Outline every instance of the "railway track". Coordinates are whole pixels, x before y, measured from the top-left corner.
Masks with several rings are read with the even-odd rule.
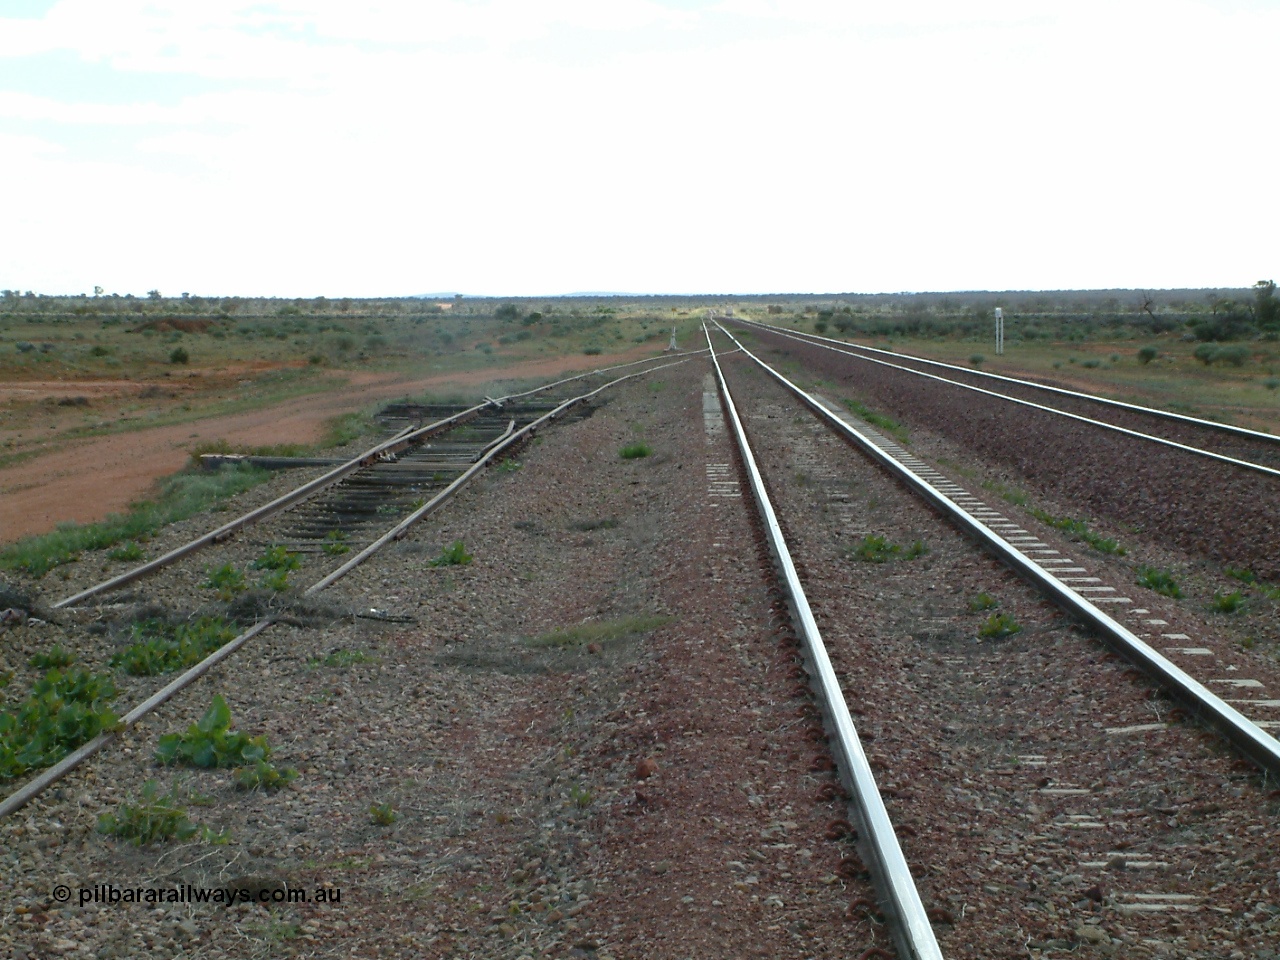
[[[853,396],[879,410],[899,411],[906,428],[927,430],[930,436],[981,457],[1000,481],[1038,491],[1049,500],[1072,505],[1088,521],[1099,521],[1164,542],[1224,570],[1235,568],[1264,581],[1280,581],[1280,545],[1270,531],[1280,528],[1280,498],[1272,468],[1259,461],[1256,468],[1223,461],[1217,452],[1196,453],[1163,439],[1156,443],[1138,438],[1111,424],[1105,427],[1037,405],[1012,402],[999,394],[939,379],[935,374],[896,369],[878,358],[855,358],[831,348],[753,328],[766,357],[804,366],[799,376],[821,378],[850,390]]]
[[[944,956],[1060,955],[1096,944],[1141,951],[1132,955],[1248,956],[1249,920],[1276,866],[1274,854],[1255,872],[1249,838],[1268,830],[1265,795],[1280,758],[1280,745],[1262,726],[1274,729],[1274,692],[1246,671],[1258,663],[1211,656],[1198,640],[1178,633],[1055,544],[1051,545],[827,399],[806,394],[743,348],[726,371],[729,382],[756,399],[743,414],[787,534],[802,545],[796,560],[829,641],[837,674],[865,717],[858,724],[872,742],[872,764],[888,791],[890,816],[908,831],[902,843],[937,925]],[[1132,682],[1036,596],[1042,591],[1094,636],[1159,678],[1163,691],[1188,705],[1171,713],[1151,688]],[[991,624],[1007,611],[1017,633],[967,641],[951,627],[966,600],[992,603]],[[1236,749],[1267,772],[1242,776],[1180,720],[1195,715],[1215,724]],[[834,433],[896,478],[887,488],[833,447]],[[858,551],[882,534],[904,541],[880,563],[858,564]],[[1233,861],[1223,852],[1221,830],[1229,819],[1242,834]],[[968,538],[977,539],[999,563],[974,564]],[[906,540],[919,537],[927,559],[910,560]],[[893,516],[874,522],[881,500],[894,499]],[[946,517],[956,533],[940,534],[932,510]],[[902,486],[924,499],[918,507],[903,502]],[[1215,876],[1192,880],[1208,858]],[[1035,589],[1011,583],[1006,564]],[[1197,825],[1190,808],[1220,821]],[[1237,796],[1221,803],[1226,783]]]
[[[933,379],[963,389],[1005,399],[1011,403],[1058,414],[1146,441],[1273,476],[1280,476],[1280,437],[1274,434],[1069,389],[886,350],[735,318],[732,323],[801,343],[811,344],[844,356]]]
[[[578,408],[612,386],[686,360],[641,361],[646,369],[617,377],[584,393],[530,403],[523,399],[606,373],[600,370],[452,412],[425,427],[402,427],[389,439],[271,501],[138,567],[79,591],[51,606],[71,612],[85,603],[166,570],[174,570],[181,584],[178,596],[199,597],[201,581],[212,568],[195,566],[191,557],[250,528],[261,534],[249,547],[284,548],[285,554],[308,553],[329,561],[331,569],[300,592],[303,598],[314,596],[356,568],[448,500],[485,467],[530,438],[538,428],[554,420],[572,419]],[[85,742],[0,801],[0,818],[10,815],[120,737],[163,704],[229,658],[283,616],[288,605],[267,599],[248,627],[126,712],[116,727]],[[419,412],[401,405],[391,408],[389,420],[394,421]],[[388,516],[400,517],[386,530]]]

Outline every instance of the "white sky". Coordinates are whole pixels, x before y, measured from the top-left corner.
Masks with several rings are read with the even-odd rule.
[[[598,291],[712,293],[1242,286],[1279,274],[1275,44],[1280,32],[1280,0],[453,0],[58,0],[0,0],[0,287],[49,293],[183,291],[206,295],[369,296],[445,291],[497,295]]]

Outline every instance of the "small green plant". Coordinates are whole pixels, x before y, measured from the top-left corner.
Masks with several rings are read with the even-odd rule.
[[[892,418],[871,409],[864,404],[856,400],[846,398],[844,402],[848,409],[867,423],[890,432],[897,439],[904,444],[909,442],[909,435],[907,429],[900,423]]]
[[[1088,369],[1096,369],[1101,366],[1101,361],[1094,359],[1089,359],[1081,362],[1080,367]]]
[[[1267,378],[1262,381],[1263,386],[1270,391],[1276,391],[1280,386],[1280,378],[1272,376]]]
[[[465,552],[463,541],[458,540],[443,549],[439,557],[428,562],[431,567],[440,567],[470,564],[474,558]]]
[[[987,480],[982,482],[983,488],[996,493],[1008,502],[1017,506],[1025,506],[1028,500],[1027,493],[999,482]]]
[[[252,764],[236,769],[236,787],[243,790],[261,789],[270,792],[281,789],[297,778],[297,770],[293,768],[278,768],[269,762],[261,759]]]
[[[620,450],[620,455],[622,459],[629,460],[642,458],[650,456],[652,451],[648,444],[641,442],[636,442],[623,446]]]
[[[591,532],[604,529],[613,529],[618,526],[618,522],[616,518],[609,517],[605,518],[574,522],[569,525],[571,529],[581,532]]]
[[[170,363],[175,364],[187,364],[190,358],[188,353],[183,347],[178,347],[173,350],[169,356]]]
[[[1085,522],[1071,518],[1058,518],[1043,510],[1033,509],[1029,512],[1038,519],[1081,540],[1097,551],[1120,556],[1126,555],[1127,550],[1115,540],[1104,537],[1091,530]]]
[[[144,554],[141,546],[135,541],[130,540],[122,544],[108,553],[108,558],[117,561],[131,562],[141,560]]]
[[[498,463],[496,469],[503,473],[513,473],[518,471],[522,468],[522,464],[513,458],[506,458]]]
[[[874,563],[881,563],[896,559],[911,560],[927,554],[928,549],[919,539],[906,547],[889,542],[885,537],[877,535],[867,535],[852,548],[845,552],[845,558]]]
[[[283,545],[274,545],[252,563],[252,568],[260,570],[287,571],[299,569],[301,565],[301,559],[297,553],[288,551]]]
[[[229,562],[217,568],[206,570],[207,579],[202,586],[216,590],[220,599],[228,601],[248,588],[244,573]]]
[[[1137,584],[1152,590],[1162,595],[1175,599],[1180,599],[1184,596],[1180,587],[1170,572],[1149,566],[1142,566],[1138,568]]]
[[[116,728],[117,718],[107,705],[116,697],[116,690],[110,676],[94,674],[82,669],[64,672],[54,667],[33,685],[31,695],[14,711],[0,711],[0,780],[18,777],[31,770],[48,766],[62,759],[66,754],[105,731]]]
[[[64,669],[72,665],[76,658],[75,654],[65,649],[58,643],[47,653],[33,655],[28,662],[30,667],[43,670],[56,669]]]
[[[616,620],[587,622],[563,629],[549,632],[527,640],[528,645],[537,648],[559,648],[564,649],[583,646],[590,643],[605,644],[631,636],[656,630],[671,621],[671,617],[659,615],[643,615],[620,618]],[[572,717],[572,710],[568,708],[568,717]]]
[[[286,591],[290,588],[290,584],[288,580],[288,571],[283,569],[273,571],[263,576],[260,580],[260,584],[263,588],[278,592],[282,592]]]
[[[236,630],[219,617],[204,617],[191,622],[174,625],[155,619],[150,619],[134,624],[132,628],[133,644],[113,655],[109,664],[135,676],[151,676],[183,669],[200,661],[235,637]]]
[[[1243,583],[1251,585],[1258,583],[1257,577],[1251,570],[1244,568],[1227,567],[1225,570],[1226,575]]]
[[[591,805],[594,799],[592,791],[588,788],[576,784],[569,790],[569,798],[572,803],[579,808],[585,808]]]
[[[348,536],[343,530],[335,529],[328,532],[325,537],[322,546],[322,550],[328,555],[335,556],[344,554],[349,552],[349,547],[346,543]]]
[[[1158,351],[1155,347],[1149,346],[1145,346],[1138,351],[1137,356],[1138,360],[1144,365],[1149,364],[1158,357]]]
[[[179,762],[201,768],[218,768],[251,765],[270,756],[270,748],[264,736],[250,737],[242,732],[230,731],[231,716],[228,705],[220,695],[215,695],[209,709],[197,724],[192,724],[184,734],[168,734],[161,737],[154,755],[157,762],[167,765]]]
[[[999,605],[997,600],[989,594],[982,592],[968,602],[968,609],[972,612],[979,612],[996,608]]]
[[[1245,604],[1244,595],[1239,591],[1224,593],[1216,590],[1209,606],[1213,611],[1221,613],[1235,613],[1241,610]]]
[[[207,842],[225,842],[225,836],[190,822],[182,803],[192,801],[180,795],[176,787],[162,795],[157,781],[151,780],[143,784],[140,802],[136,804],[122,803],[116,813],[104,813],[98,817],[97,832],[128,840],[138,846],[160,841],[189,839],[198,834]]]
[[[989,617],[978,630],[978,637],[985,639],[1002,639],[1020,633],[1022,628],[1012,616],[997,612]]]
[[[970,363],[976,367],[980,366],[986,359],[984,355],[979,353],[974,353],[969,358]]]
[[[372,821],[376,824],[382,826],[389,826],[395,823],[398,818],[398,815],[390,803],[375,803],[370,805],[369,811]]]
[[[344,668],[354,665],[373,661],[377,659],[363,650],[348,650],[339,648],[331,651],[322,658],[313,658],[308,664],[314,667],[323,666],[337,668]]]

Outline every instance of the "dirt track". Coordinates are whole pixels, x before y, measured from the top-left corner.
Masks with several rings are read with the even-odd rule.
[[[199,442],[225,439],[234,445],[259,446],[290,442],[307,443],[321,439],[326,421],[335,416],[358,410],[372,402],[432,390],[444,390],[509,378],[549,378],[569,372],[638,359],[653,352],[651,345],[612,356],[590,357],[571,355],[476,371],[415,378],[396,374],[356,374],[344,390],[292,399],[279,405],[249,412],[71,442],[54,451],[0,470],[0,544],[48,531],[63,521],[91,522],[120,511],[147,494],[155,481],[181,469],[188,459],[188,451]]]

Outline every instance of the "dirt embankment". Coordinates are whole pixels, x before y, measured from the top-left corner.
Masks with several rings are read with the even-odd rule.
[[[431,391],[449,391],[504,379],[547,379],[653,355],[653,346],[642,346],[614,356],[589,357],[569,355],[468,372],[453,372],[424,377],[371,373],[355,374],[343,390],[293,399],[263,409],[70,442],[64,446],[0,470],[0,544],[48,531],[64,521],[91,522],[123,509],[146,495],[156,480],[180,470],[187,462],[190,448],[202,442],[225,439],[234,445],[262,446],[286,443],[313,443],[322,438],[327,420],[382,400]],[[82,394],[88,391],[66,380],[58,385]]]

